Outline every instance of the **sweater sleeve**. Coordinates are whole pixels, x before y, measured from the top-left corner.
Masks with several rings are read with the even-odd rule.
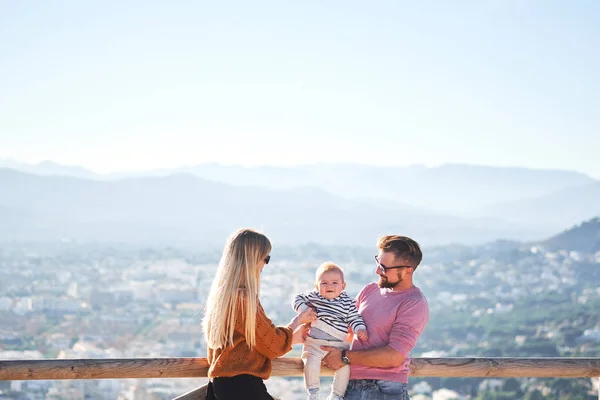
[[[255,349],[264,356],[271,360],[284,355],[292,350],[292,339],[293,333],[291,329],[286,327],[276,327],[266,315],[261,305],[259,307],[256,318],[256,340]]]
[[[307,309],[309,306],[310,301],[307,295],[302,293],[297,295],[294,299],[293,304],[293,309],[297,312],[301,312]]]
[[[347,324],[351,327],[352,331],[356,333],[358,331],[363,330],[367,330],[366,325],[362,317],[358,312],[358,310],[354,301],[353,300],[350,306],[350,309],[347,315]]]
[[[429,311],[427,303],[424,298],[416,298],[408,301],[398,308],[395,320],[393,324],[389,342],[390,347],[397,351],[406,358],[415,345],[429,318]]]

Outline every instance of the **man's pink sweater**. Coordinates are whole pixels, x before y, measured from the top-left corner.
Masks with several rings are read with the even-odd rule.
[[[357,296],[357,307],[366,324],[369,338],[363,342],[355,334],[350,350],[362,350],[389,346],[404,356],[404,362],[398,367],[389,368],[371,367],[355,364],[351,364],[351,374],[350,379],[369,379],[384,380],[408,383],[409,367],[410,361],[409,354],[415,345],[429,318],[429,309],[427,301],[422,292],[416,287],[411,288],[396,292],[386,289],[382,289],[375,283],[370,283]]]

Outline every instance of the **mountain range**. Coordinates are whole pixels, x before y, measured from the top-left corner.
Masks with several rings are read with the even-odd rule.
[[[33,165],[0,159],[0,203],[0,240],[40,240],[62,238],[89,240],[185,242],[220,244],[231,230],[241,226],[255,226],[286,242],[318,242],[330,244],[363,244],[373,242],[378,235],[391,232],[404,232],[428,244],[479,243],[500,238],[527,240],[545,237],[600,214],[600,181],[578,172],[463,165],[382,167],[353,164],[319,164],[291,167],[247,167],[210,164],[167,170],[101,175],[77,166],[68,167],[50,162]]]
[[[583,253],[594,254],[600,251],[600,216],[583,222],[547,239],[540,244],[552,251],[562,250],[577,251]]]

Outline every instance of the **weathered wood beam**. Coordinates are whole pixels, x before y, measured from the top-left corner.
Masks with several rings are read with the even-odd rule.
[[[500,378],[519,377],[548,377],[581,378],[596,377],[600,376],[600,358],[416,358],[411,361],[411,376],[428,377],[496,377]]]
[[[75,379],[118,379],[141,378],[182,378],[207,377],[208,365],[205,358],[132,358],[130,359],[54,359],[32,360],[0,360],[0,380],[52,380]]]
[[[74,379],[114,379],[145,378],[190,378],[207,376],[208,366],[206,358],[132,358],[130,359],[55,359],[33,360],[0,360],[0,380],[51,380]],[[424,377],[496,377],[500,378],[517,377],[563,377],[567,378],[600,377],[600,358],[413,358],[411,364],[411,376]],[[302,376],[303,367],[301,359],[283,357],[273,361],[273,376]],[[331,376],[333,371],[324,367],[320,373],[324,376]]]

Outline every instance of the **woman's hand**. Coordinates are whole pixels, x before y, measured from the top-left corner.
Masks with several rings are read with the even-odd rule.
[[[288,329],[289,328],[295,331],[298,326],[309,323],[316,320],[317,315],[313,308],[308,308],[300,313],[296,315],[288,325]]]
[[[317,314],[315,310],[313,308],[309,307],[298,315],[298,320],[300,324],[304,324],[314,322],[317,318]]]
[[[303,344],[306,337],[309,326],[308,324],[305,324],[301,325],[294,331],[292,341],[292,345],[299,344]]]

